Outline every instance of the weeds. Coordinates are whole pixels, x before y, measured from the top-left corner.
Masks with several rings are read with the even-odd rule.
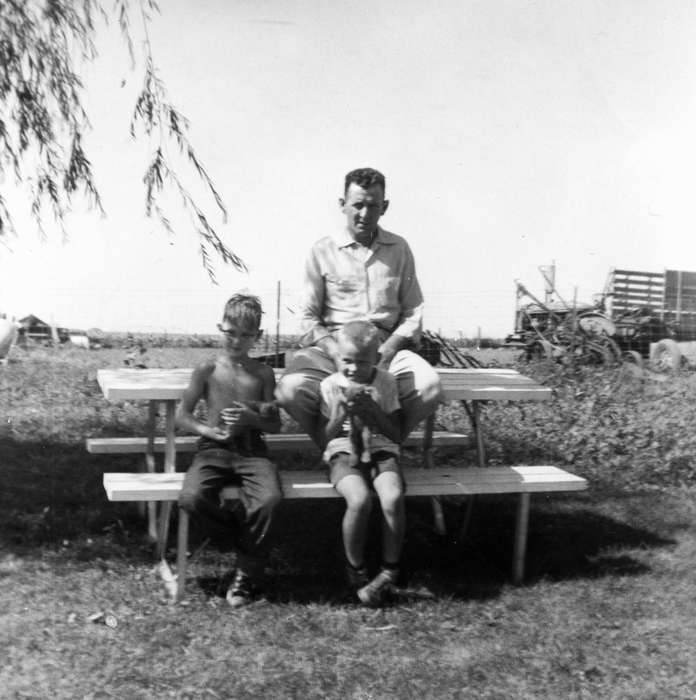
[[[169,605],[153,572],[152,549],[135,506],[107,502],[101,483],[103,472],[139,469],[140,456],[90,456],[83,447],[86,436],[141,433],[145,425],[143,404],[108,404],[94,381],[98,367],[122,366],[126,350],[91,351],[61,348],[27,352],[0,370],[0,680],[1,696],[11,698],[575,698],[688,698],[696,696],[692,650],[696,642],[696,611],[691,580],[696,561],[694,487],[694,380],[688,373],[658,383],[621,376],[620,371],[529,365],[520,369],[555,389],[552,402],[485,406],[483,423],[492,462],[558,464],[591,480],[588,493],[532,499],[526,585],[518,588],[508,585],[516,500],[505,497],[478,498],[467,536],[459,538],[463,504],[453,499],[444,504],[450,535],[437,536],[428,499],[408,499],[403,595],[395,606],[369,611],[342,600],[341,503],[330,501],[282,503],[280,533],[269,559],[267,598],[240,613],[229,612],[220,593],[233,561],[206,546],[191,565],[186,606]],[[192,366],[211,350],[152,348],[149,366]],[[454,429],[469,428],[461,405],[443,406],[437,420]],[[442,449],[436,460],[459,464],[474,463],[474,453]],[[292,455],[291,466],[312,467],[317,456]],[[117,621],[115,628],[95,622],[109,614]],[[377,539],[369,552],[373,564],[379,555]],[[201,544],[194,528],[190,549]]]

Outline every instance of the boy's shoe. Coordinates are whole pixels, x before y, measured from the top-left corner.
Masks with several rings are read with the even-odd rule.
[[[361,603],[365,605],[375,607],[380,605],[384,602],[386,595],[394,593],[396,583],[398,576],[398,570],[382,568],[380,572],[370,581],[365,585],[358,589],[357,595]]]
[[[346,576],[349,587],[352,593],[356,593],[360,589],[366,585],[369,581],[368,573],[366,567],[356,568],[349,564],[346,564]]]
[[[233,608],[239,608],[250,604],[253,600],[257,592],[256,588],[251,577],[239,567],[236,571],[235,576],[226,593],[226,602]]]

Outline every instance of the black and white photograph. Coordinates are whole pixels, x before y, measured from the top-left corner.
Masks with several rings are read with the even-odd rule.
[[[687,0],[446,0],[441,2],[273,0],[0,0],[0,699],[13,700],[307,700],[690,700],[696,697],[696,116],[696,4]]]

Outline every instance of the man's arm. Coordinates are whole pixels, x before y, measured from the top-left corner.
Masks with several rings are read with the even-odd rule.
[[[377,366],[382,369],[388,369],[396,353],[400,350],[410,346],[412,342],[410,338],[394,333],[383,342],[379,349],[379,361]]]
[[[305,264],[301,325],[303,333],[300,343],[303,347],[315,345],[323,350],[333,361],[336,368],[340,367],[339,353],[337,343],[324,324],[325,280],[320,267],[316,248],[312,248]]]
[[[401,307],[398,323],[390,335],[382,344],[379,349],[380,355],[379,367],[384,369],[388,368],[393,358],[398,351],[405,348],[418,345],[422,329],[423,303],[423,297],[416,274],[414,257],[408,244],[404,241],[404,260],[400,270],[399,302]]]
[[[303,333],[301,341],[303,347],[316,344],[325,337],[330,337],[329,331],[324,324],[323,316],[325,296],[325,282],[320,267],[316,250],[312,248],[305,263],[301,309],[301,326]]]

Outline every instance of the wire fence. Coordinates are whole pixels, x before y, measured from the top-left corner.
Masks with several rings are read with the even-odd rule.
[[[50,323],[71,328],[101,328],[105,330],[159,333],[214,333],[225,301],[231,293],[243,290],[218,287],[201,290],[181,288],[154,290],[143,288],[85,290],[81,289],[55,289],[42,307],[28,310]],[[515,291],[461,289],[443,292],[424,289],[425,302],[424,327],[446,337],[460,339],[481,337],[502,338],[513,330],[515,309]],[[302,289],[297,283],[287,285],[281,280],[280,285],[244,289],[260,297],[264,310],[263,331],[269,336],[300,334]]]

